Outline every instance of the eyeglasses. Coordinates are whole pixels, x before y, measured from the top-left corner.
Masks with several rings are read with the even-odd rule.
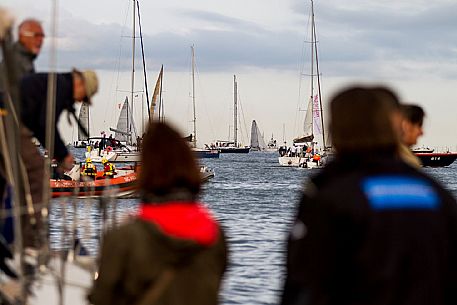
[[[44,38],[45,36],[45,34],[40,32],[34,33],[36,32],[26,31],[22,31],[20,34],[20,35],[28,37],[40,38]]]

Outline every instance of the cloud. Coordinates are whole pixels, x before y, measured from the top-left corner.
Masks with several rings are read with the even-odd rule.
[[[273,32],[264,30],[252,23],[241,20],[207,12],[195,11],[185,11],[189,18],[202,20],[207,24],[218,25],[212,27],[206,26],[182,33],[165,32],[154,34],[143,34],[146,60],[153,68],[163,64],[176,71],[188,71],[189,63],[189,48],[193,43],[196,47],[200,69],[219,71],[244,66],[275,68],[290,68],[295,67],[299,53],[299,33],[291,32]],[[93,24],[82,19],[66,18],[65,22],[61,27],[58,42],[59,61],[65,65],[89,67],[100,69],[113,69],[119,66],[121,70],[130,69],[131,61],[131,34],[117,24]],[[50,44],[48,39],[40,59],[43,66],[47,64],[46,59],[48,55]],[[137,48],[139,57],[140,44],[138,39]]]
[[[446,62],[456,68],[456,51],[450,42],[457,40],[457,33],[453,30],[457,24],[456,14],[457,8],[457,3],[442,1],[438,3],[424,5],[422,0],[396,6],[394,2],[361,3],[334,1],[334,3],[326,2],[319,2],[315,7],[315,12],[320,44],[322,62],[328,64],[330,75],[340,75],[345,73],[368,72],[362,67],[368,63],[367,68],[374,68],[385,71],[394,72],[390,77],[411,77],[417,75],[424,66],[434,66],[435,73],[441,70],[443,77],[454,77],[442,68],[446,67],[439,63]],[[307,17],[309,6],[305,7],[301,4],[294,4],[294,11]],[[390,66],[397,66],[398,69],[383,69],[386,64]]]
[[[330,76],[378,74],[382,77],[414,77],[423,72],[423,67],[429,67],[425,72],[435,72],[446,78],[455,76],[451,69],[446,69],[446,64],[454,69],[457,65],[457,49],[452,47],[452,42],[457,40],[457,33],[453,30],[457,24],[457,3],[447,2],[425,5],[423,1],[415,1],[410,6],[386,1],[374,3],[339,1],[319,2],[315,5],[321,67],[323,71]],[[213,71],[235,70],[244,67],[296,70],[301,57],[306,59],[307,45],[305,35],[309,7],[299,3],[290,8],[301,18],[287,30],[268,30],[255,22],[203,10],[176,10],[175,15],[183,22],[182,31],[173,32],[142,33],[148,69],[157,69],[163,63],[170,71],[189,71],[190,56],[189,46],[195,44],[200,71]],[[129,70],[131,65],[131,43],[129,29],[117,24],[95,24],[88,21],[66,16],[59,38],[59,62],[66,66],[91,67],[97,69],[112,69]],[[44,54],[49,51],[48,42]],[[138,57],[140,46],[137,42]]]

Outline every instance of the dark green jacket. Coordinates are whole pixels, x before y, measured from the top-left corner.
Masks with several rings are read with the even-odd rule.
[[[218,305],[218,297],[222,278],[227,262],[227,251],[225,237],[221,228],[217,226],[217,238],[212,245],[202,245],[195,241],[183,238],[177,238],[165,233],[153,222],[141,219],[137,219],[132,222],[108,233],[104,240],[101,255],[99,275],[89,298],[93,305],[135,305],[148,290],[155,286],[155,282],[161,281],[165,270],[173,271],[174,275],[167,286],[160,295],[156,304],[165,305]]]

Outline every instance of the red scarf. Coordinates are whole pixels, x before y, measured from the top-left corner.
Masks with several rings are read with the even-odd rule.
[[[209,246],[216,242],[218,235],[218,225],[208,210],[201,203],[187,202],[169,202],[158,204],[141,204],[140,207],[138,217],[143,220],[151,222],[155,224],[166,234],[176,238],[192,240],[202,245]]]

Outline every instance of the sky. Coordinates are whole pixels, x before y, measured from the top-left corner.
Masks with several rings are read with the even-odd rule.
[[[191,68],[190,46],[195,45],[197,69],[196,77],[197,139],[200,145],[233,136],[233,75],[237,76],[241,124],[239,137],[248,145],[251,121],[255,119],[266,140],[272,136],[280,142],[289,142],[301,133],[309,79],[305,75],[310,59],[308,43],[310,1],[282,0],[196,0],[190,1],[169,0],[165,1],[139,1],[149,91],[153,88],[161,65],[164,65],[163,99],[166,118],[178,127],[184,135],[192,131]],[[314,5],[318,42],[323,102],[324,106],[339,89],[352,84],[382,84],[393,88],[399,95],[402,101],[419,104],[426,110],[425,133],[418,145],[446,149],[457,150],[456,128],[457,94],[455,87],[457,76],[457,3],[453,0],[380,0],[376,1],[348,0],[315,0]],[[37,71],[49,71],[52,42],[56,41],[57,71],[67,71],[74,67],[97,70],[100,81],[100,90],[94,98],[91,113],[91,133],[95,135],[114,127],[120,110],[118,106],[130,90],[132,59],[132,0],[62,1],[58,2],[57,33],[54,41],[51,31],[53,1],[35,0],[3,0],[1,5],[11,10],[18,20],[31,16],[41,20],[47,35],[43,49],[36,63]],[[137,114],[137,128],[141,130],[140,112],[145,106],[144,81],[139,47],[141,42],[136,38],[135,89],[134,108]],[[68,126],[66,119],[61,119],[60,128],[67,142],[76,140],[76,128]]]

